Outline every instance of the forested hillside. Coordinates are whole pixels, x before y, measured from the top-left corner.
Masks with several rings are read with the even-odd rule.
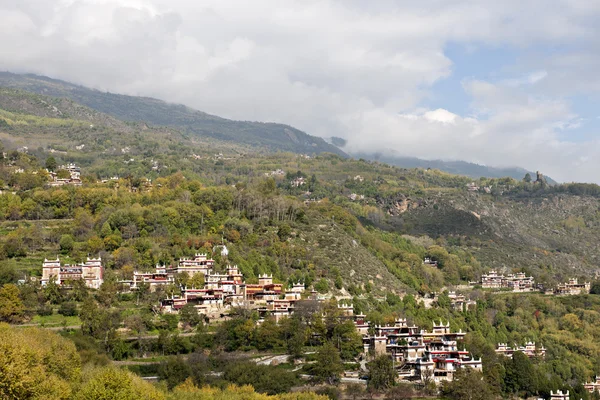
[[[338,305],[352,302],[355,313],[364,313],[374,325],[405,318],[424,329],[431,329],[434,320],[449,321],[452,329],[468,332],[463,345],[483,362],[483,379],[465,376],[487,396],[547,396],[550,390],[569,389],[588,399],[581,386],[600,370],[600,301],[595,294],[565,297],[487,291],[470,284],[493,267],[505,273],[526,272],[547,289],[572,277],[595,281],[600,251],[597,239],[600,229],[600,186],[575,184],[549,186],[545,181],[485,178],[474,179],[430,169],[408,169],[316,150],[307,154],[258,152],[251,146],[198,137],[187,131],[125,121],[68,100],[4,88],[0,92],[0,320],[16,325],[26,323],[60,329],[69,342],[36,330],[0,326],[1,345],[17,361],[22,353],[31,355],[36,370],[17,370],[27,389],[10,386],[12,398],[37,397],[40,392],[63,393],[63,398],[91,398],[118,374],[118,387],[147,398],[263,398],[302,399],[281,394],[301,385],[301,375],[311,375],[315,381],[336,384],[342,370],[362,371],[361,362],[370,361],[352,324],[340,314]],[[152,271],[156,265],[176,265],[178,258],[204,252],[214,258],[216,272],[223,272],[228,265],[237,265],[246,282],[253,285],[263,273],[286,286],[297,283],[327,299],[317,306],[311,303],[279,324],[269,319],[257,325],[258,314],[237,309],[213,322],[189,309],[170,315],[157,311],[160,300],[180,294],[186,279],[153,291],[146,288],[127,293],[119,286],[137,271]],[[103,285],[97,291],[78,284],[69,289],[50,283],[40,287],[43,260],[59,257],[69,264],[100,256],[106,268]],[[497,343],[523,343],[530,339],[547,347],[546,359],[504,359],[494,352]],[[292,357],[292,362],[257,369],[252,357],[281,352]],[[137,374],[161,377],[157,387],[103,365],[116,361],[129,361],[124,365]],[[453,309],[447,293],[456,288],[475,304],[469,309]],[[81,181],[68,181],[68,163],[81,167]],[[368,386],[381,393],[391,387],[375,383],[372,363]],[[441,392],[454,399],[459,387],[446,386]],[[52,362],[56,348],[65,348],[64,357]],[[423,396],[437,392],[427,385],[418,388]],[[44,349],[43,340],[57,341],[55,347]],[[252,384],[259,394],[240,386]],[[332,388],[321,390],[333,398]],[[0,376],[0,394],[6,389]],[[305,360],[298,367],[293,358]]]

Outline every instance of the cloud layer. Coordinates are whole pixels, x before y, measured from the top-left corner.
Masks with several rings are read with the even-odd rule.
[[[349,149],[381,151],[392,149],[399,154],[428,158],[456,159],[502,166],[516,165],[541,170],[558,180],[600,181],[599,137],[593,132],[599,122],[582,117],[572,99],[585,96],[587,108],[597,104],[600,88],[597,72],[600,65],[600,32],[595,23],[600,15],[600,3],[583,0],[541,1],[485,1],[433,0],[417,2],[393,1],[306,1],[90,0],[0,0],[0,70],[43,74],[104,90],[136,95],[152,96],[185,104],[214,114],[237,119],[285,122],[316,135],[346,137]],[[445,50],[449,44],[458,44],[468,49],[503,48],[518,56],[490,71],[477,71],[477,76],[458,77],[453,73],[456,66]],[[451,113],[452,103],[434,110],[422,107],[435,94],[438,81],[460,79],[462,95],[471,99],[464,116]],[[574,134],[584,126],[593,131],[582,138]]]

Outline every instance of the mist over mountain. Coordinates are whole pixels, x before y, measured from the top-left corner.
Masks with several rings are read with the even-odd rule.
[[[190,108],[184,105],[168,103],[158,99],[115,94],[92,89],[60,80],[29,74],[16,74],[8,72],[0,72],[0,86],[19,89],[50,96],[66,98],[125,121],[143,121],[154,125],[172,127],[180,130],[184,133],[247,145],[265,150],[288,151],[307,154],[329,152],[344,156],[349,155],[345,150],[347,142],[344,138],[332,137],[327,140],[316,137],[284,124],[229,120]],[[527,172],[534,176],[535,172],[518,167],[502,168],[481,165],[464,161],[446,161],[438,159],[427,160],[414,157],[390,154],[359,152],[353,152],[352,157],[384,162],[405,168],[431,168],[455,174],[468,176],[473,178],[486,177],[492,178],[509,177],[521,180]],[[548,183],[555,183],[552,179],[548,179]]]

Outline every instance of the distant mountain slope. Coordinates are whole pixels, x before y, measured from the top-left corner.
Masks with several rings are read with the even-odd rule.
[[[289,151],[297,153],[315,153],[330,152],[343,156],[347,156],[343,151],[320,138],[312,136],[290,126],[280,124],[230,120],[192,109],[183,105],[172,104],[152,98],[121,95],[103,92],[45,77],[28,74],[23,75],[0,71],[0,86],[15,88],[44,95],[67,98],[76,102],[125,121],[143,121],[154,125],[174,127],[187,133],[272,150]]]
[[[427,168],[436,169],[450,173],[475,178],[485,177],[490,178],[495,178],[510,177],[514,179],[521,180],[529,172],[534,180],[536,175],[534,171],[528,171],[524,168],[516,167],[502,168],[486,166],[463,161],[427,160],[411,157],[394,156],[375,154],[356,153],[351,155],[357,158],[363,158],[383,162],[404,168]],[[546,176],[546,179],[549,184],[556,184],[556,181]]]

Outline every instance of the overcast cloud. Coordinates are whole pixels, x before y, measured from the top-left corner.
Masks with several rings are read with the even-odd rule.
[[[234,119],[285,122],[317,136],[347,138],[349,150],[394,151],[398,154],[427,158],[457,159],[499,166],[521,166],[542,171],[556,179],[600,182],[600,157],[599,115],[594,115],[600,93],[600,27],[600,2],[585,0],[528,1],[518,0],[489,1],[449,0],[409,1],[320,1],[80,0],[0,0],[0,69],[16,72],[33,72],[112,92],[156,97]],[[486,49],[500,50],[499,64],[481,70],[471,64],[471,76],[458,76],[454,71],[459,67],[446,50],[452,44],[484,56]],[[459,114],[451,93],[442,96],[446,103],[431,109],[425,106],[438,96],[437,82],[458,80],[457,102],[469,99]]]

